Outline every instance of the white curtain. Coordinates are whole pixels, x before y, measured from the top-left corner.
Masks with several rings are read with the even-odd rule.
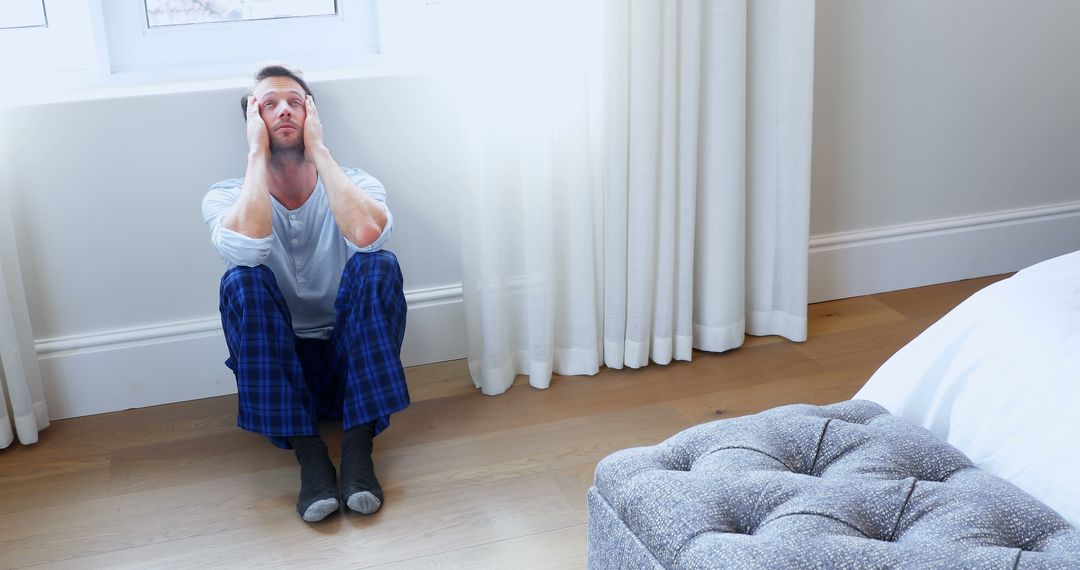
[[[805,340],[814,0],[636,0],[463,2],[474,10],[457,27],[470,41],[457,74],[464,110],[468,182],[463,200],[464,286],[471,372],[485,394],[500,394],[522,373],[534,387],[548,387],[551,374],[593,374],[602,363],[615,368],[690,359],[692,347],[716,352],[740,346],[745,334],[781,334],[793,340]]]
[[[0,449],[8,447],[16,437],[23,444],[35,443],[38,439],[38,432],[49,425],[48,416],[26,304],[15,244],[15,238],[9,206],[9,191],[13,188],[3,140],[3,109],[0,109],[0,366]]]
[[[692,348],[721,352],[741,345],[745,336],[778,334],[797,341],[805,340],[809,210],[814,4],[812,0],[722,0],[638,1],[610,0],[607,14],[610,29],[608,60],[611,94],[605,196],[604,362],[608,367],[641,367],[652,361],[690,360]]]
[[[603,87],[600,2],[575,0],[462,0],[454,28],[460,32],[449,79],[461,110],[466,142],[464,155],[466,178],[463,202],[463,283],[471,374],[484,394],[498,394],[508,389],[517,373],[527,374],[533,387],[547,388],[552,374],[594,374],[601,364],[601,194],[595,191],[602,183],[602,98],[595,92]]]

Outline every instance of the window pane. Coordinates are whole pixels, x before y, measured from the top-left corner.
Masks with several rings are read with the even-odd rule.
[[[47,25],[43,0],[5,0],[0,3],[0,28],[39,27]]]
[[[234,21],[287,18],[291,17],[336,15],[336,0],[145,0],[149,27]]]

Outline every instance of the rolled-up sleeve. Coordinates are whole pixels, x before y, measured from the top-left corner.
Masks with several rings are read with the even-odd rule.
[[[239,233],[222,227],[220,223],[211,230],[211,243],[225,260],[233,265],[253,267],[262,264],[269,255],[274,237],[273,235],[258,239],[249,237]]]
[[[233,265],[253,267],[262,264],[269,255],[274,238],[273,235],[262,238],[252,238],[223,227],[222,223],[223,219],[238,197],[241,182],[238,178],[218,183],[212,186],[204,198],[202,204],[202,212],[204,220],[210,230],[210,242],[225,261]]]
[[[374,177],[359,169],[353,168],[343,169],[356,185],[379,203],[382,207],[386,215],[386,222],[379,237],[370,244],[364,247],[359,247],[343,236],[345,242],[350,252],[371,253],[382,249],[391,236],[394,224],[393,216],[386,202],[386,191],[384,186]]]

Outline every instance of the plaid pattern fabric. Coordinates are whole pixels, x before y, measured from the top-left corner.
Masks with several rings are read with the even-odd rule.
[[[292,330],[290,313],[271,270],[264,266],[231,268],[222,278],[220,291],[222,323],[230,355],[226,363],[236,374],[239,400],[238,427],[265,435],[278,447],[288,448],[287,436],[317,434],[319,419],[343,419],[343,429],[374,421],[376,434],[388,427],[390,415],[407,407],[410,401],[399,356],[405,328],[407,310],[402,288],[403,280],[395,255],[387,251],[354,254],[345,266],[335,305],[337,320],[329,340],[297,338]]]

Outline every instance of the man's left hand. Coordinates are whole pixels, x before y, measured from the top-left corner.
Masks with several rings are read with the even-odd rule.
[[[313,98],[308,94],[305,101],[306,109],[306,115],[304,129],[305,158],[309,161],[314,161],[314,153],[325,148],[323,140],[323,128]]]

